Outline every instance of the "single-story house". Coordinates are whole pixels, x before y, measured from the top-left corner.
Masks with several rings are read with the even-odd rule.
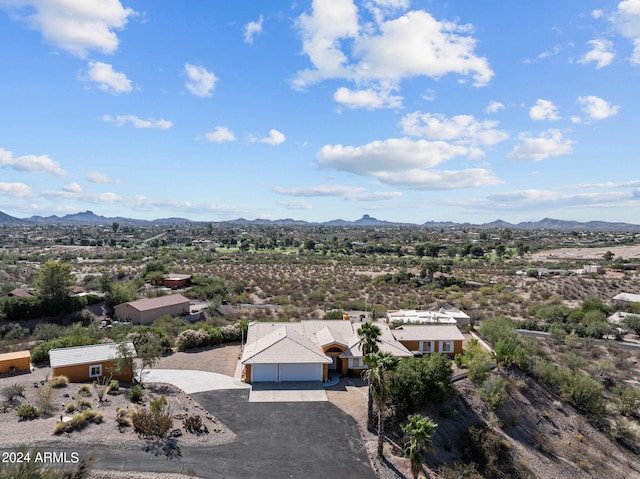
[[[464,337],[456,325],[403,325],[391,331],[393,336],[404,346],[415,355],[421,355],[435,353],[439,353],[451,356],[462,353],[463,347]]]
[[[332,370],[342,374],[354,373],[358,374],[366,368],[360,346],[361,340],[357,333],[360,323],[337,320],[306,320],[294,323],[274,323],[258,322],[250,323],[241,360],[243,368],[243,381],[249,382],[327,381]],[[385,323],[376,323],[381,330],[379,350],[389,352],[395,356],[403,358],[413,357],[412,353],[395,338],[390,328]]]
[[[467,314],[456,308],[443,308],[436,310],[418,310],[410,309],[388,310],[385,320],[388,324],[398,323],[415,324],[426,324],[453,325],[464,326],[470,324],[470,318]]]
[[[33,293],[34,290],[24,286],[19,288],[18,288],[11,291],[7,294],[9,297],[26,298],[32,298],[36,296]]]
[[[30,354],[30,350],[24,350],[20,351],[0,354],[0,374],[12,373],[24,371],[30,371],[31,367]]]
[[[189,314],[190,310],[190,300],[179,294],[173,294],[151,298],[138,300],[117,305],[114,307],[115,317],[122,321],[130,321],[134,324],[142,324],[146,325],[150,324],[157,318],[166,314],[173,316],[180,316]]]
[[[110,377],[124,383],[132,383],[133,374],[130,368],[118,372],[114,371],[114,362],[118,355],[118,345],[114,343],[93,345],[51,349],[49,353],[52,376],[66,376],[70,382],[78,383],[96,380],[105,377]],[[135,357],[135,349],[133,343],[127,343],[130,352]]]
[[[640,303],[640,294],[636,294],[623,292],[613,297],[613,300],[620,303]]]
[[[187,287],[192,276],[185,274],[165,274],[162,279],[162,283],[164,287],[172,289],[176,289],[183,288]]]

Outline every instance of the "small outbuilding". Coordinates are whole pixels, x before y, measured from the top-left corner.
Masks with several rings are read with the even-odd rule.
[[[114,343],[52,349],[49,351],[50,363],[52,370],[52,376],[66,376],[70,382],[78,383],[92,381],[105,377],[110,377],[124,383],[131,383],[133,379],[133,373],[129,367],[116,373],[114,365],[115,361],[118,357],[118,345]],[[133,358],[136,354],[133,343],[126,343]]]
[[[146,325],[150,324],[156,319],[166,314],[173,316],[181,316],[189,314],[190,310],[190,300],[179,294],[170,295],[138,300],[117,305],[114,307],[115,317],[122,321],[130,321],[134,324],[141,324]]]
[[[184,288],[188,286],[192,276],[185,274],[165,274],[162,279],[162,283],[164,287],[172,289],[179,289]]]
[[[30,351],[27,350],[20,351],[0,354],[0,374],[14,373],[26,371],[30,371],[31,366],[30,357]]]

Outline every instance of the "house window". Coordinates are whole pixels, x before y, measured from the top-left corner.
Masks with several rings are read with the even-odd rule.
[[[453,352],[453,342],[451,341],[441,341],[440,344],[440,352],[443,353],[449,353]]]
[[[421,346],[420,351],[424,353],[429,353],[433,352],[433,342],[431,341],[421,341]]]
[[[364,368],[365,366],[363,358],[354,358],[356,357],[352,358],[352,368]]]
[[[93,365],[89,367],[89,377],[92,378],[97,377],[101,377],[102,375],[102,365]]]

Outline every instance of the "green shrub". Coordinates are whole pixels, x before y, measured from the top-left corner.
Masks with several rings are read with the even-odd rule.
[[[17,414],[21,421],[26,420],[31,420],[36,418],[39,416],[39,412],[35,406],[28,404],[17,406],[16,410]]]
[[[503,404],[506,396],[506,389],[507,381],[503,378],[495,376],[490,376],[482,383],[479,389],[479,395],[482,399],[489,407],[490,409],[495,410]]]
[[[91,409],[87,409],[74,415],[71,420],[64,422],[58,422],[53,431],[53,434],[58,435],[64,433],[68,433],[86,428],[90,423],[99,424],[104,421],[104,417],[102,413]]]
[[[138,384],[137,384],[130,388],[129,393],[129,398],[131,402],[136,403],[140,401],[143,395],[143,391],[142,387]]]
[[[58,376],[54,376],[50,381],[50,386],[53,388],[62,388],[67,386],[69,382],[69,379],[65,376],[62,375]]]

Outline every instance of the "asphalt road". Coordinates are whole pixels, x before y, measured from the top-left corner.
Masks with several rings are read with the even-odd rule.
[[[248,390],[220,390],[190,394],[194,399],[231,429],[238,436],[234,442],[208,448],[177,448],[170,451],[144,451],[140,449],[123,450],[103,448],[93,453],[98,460],[97,469],[166,473],[173,472],[186,473],[190,468],[200,477],[205,479],[232,478],[250,478],[271,479],[294,478],[322,479],[343,477],[369,479],[375,477],[355,422],[351,417],[329,402],[285,403],[248,403]],[[74,450],[83,459],[91,452],[87,449]]]

